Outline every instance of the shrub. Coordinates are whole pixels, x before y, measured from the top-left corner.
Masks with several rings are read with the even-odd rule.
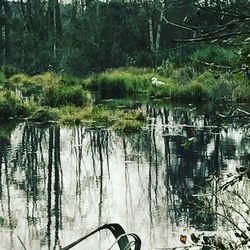
[[[218,83],[218,79],[215,79],[215,73],[214,73],[210,71],[204,71],[203,73],[199,75],[194,79],[193,79],[192,83],[197,83],[202,85],[208,89],[210,88],[210,89]]]
[[[192,82],[192,83],[185,85],[178,85],[180,86],[175,85],[171,90],[171,99],[174,100],[185,102],[188,101],[196,101],[200,102],[202,100],[207,98],[208,96],[208,92],[206,88],[206,87],[201,84],[196,82]]]
[[[84,84],[83,80],[77,77],[70,75],[62,75],[62,76],[59,81],[58,83],[63,85],[70,86],[84,86]]]

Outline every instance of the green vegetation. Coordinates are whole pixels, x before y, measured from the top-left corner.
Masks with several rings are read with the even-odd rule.
[[[0,91],[0,118],[5,119],[16,117],[24,117],[28,115],[28,109],[24,103],[23,104],[22,100],[10,92],[2,91]]]
[[[239,56],[234,52],[233,48],[224,48],[217,45],[208,45],[210,46],[205,46],[201,48],[196,50],[193,54],[191,58],[196,65],[195,66],[200,68],[202,65],[202,63],[209,63],[213,65],[235,67],[239,65]]]
[[[5,77],[4,73],[0,71],[0,86],[2,86],[3,85],[5,81]]]
[[[143,74],[143,69],[130,68],[128,69],[119,69],[106,71],[97,75],[95,75],[86,80],[87,84],[86,87],[90,90],[100,91],[103,96],[116,97],[123,97],[127,95],[132,93],[136,93],[145,91],[149,88],[151,83],[151,79],[153,75],[151,70],[144,69],[145,72]]]
[[[103,105],[94,105],[90,93],[88,89],[91,84],[90,78],[85,80],[69,76],[65,76],[51,73],[47,73],[30,77],[29,75],[19,73],[11,76],[9,79],[4,79],[3,89],[0,93],[0,117],[5,119],[13,117],[26,118],[31,121],[36,122],[43,122],[58,121],[64,123],[84,123],[93,126],[109,126],[114,128],[114,130],[125,131],[137,131],[141,129],[145,120],[144,115],[139,109],[129,110],[125,110],[121,107],[112,106],[108,103]],[[125,89],[127,83],[131,81],[123,76]],[[139,81],[134,74],[133,76],[138,84],[142,84]],[[111,78],[113,79],[114,73]]]
[[[45,89],[43,97],[43,103],[46,105],[53,107],[57,107],[65,105],[69,105],[82,106],[86,105],[90,100],[90,95],[89,97],[88,92],[84,91],[81,86],[75,86],[77,87],[54,85],[56,86],[49,86],[49,87]]]
[[[90,106],[83,108],[76,107],[72,106],[64,106],[57,111],[58,116],[60,117],[60,121],[64,123],[83,123],[89,126],[108,126],[112,127],[115,131],[131,132],[140,131],[145,121],[145,115],[142,110],[138,109],[125,112],[124,110],[117,109],[111,109],[107,106]]]
[[[101,97],[97,101],[102,102],[107,98],[114,98],[132,96],[136,98],[139,94],[145,99],[153,99],[168,100],[182,102],[200,102],[208,100],[214,101],[216,100],[250,102],[250,87],[247,74],[243,71],[233,72],[224,72],[212,69],[206,70],[195,69],[192,65],[187,65],[181,68],[177,68],[173,63],[166,61],[158,69],[129,67],[111,70],[111,69],[98,74],[93,74],[85,78],[78,78],[73,76],[62,74],[57,74],[49,72],[42,74],[31,76],[21,73],[11,75],[8,79],[3,72],[0,72],[0,81],[2,89],[0,93],[0,118],[21,117],[28,117],[30,120],[42,122],[58,120],[62,122],[76,123],[87,122],[94,126],[100,125],[111,126],[115,129],[127,131],[131,130],[135,131],[141,128],[143,121],[137,118],[137,113],[130,113],[118,104],[110,108],[108,105],[96,106],[92,92]],[[206,55],[210,53],[214,53],[215,47],[210,47],[203,50],[194,52],[193,57],[201,59],[201,55]],[[163,83],[157,85],[153,85],[152,80],[153,76]],[[226,50],[220,49],[218,53],[231,54]],[[225,56],[223,60],[229,59]]]
[[[43,122],[54,121],[58,120],[59,116],[58,118],[58,113],[54,110],[47,109],[43,108],[40,108],[38,109],[33,113],[32,114],[29,118],[29,120],[36,122]]]

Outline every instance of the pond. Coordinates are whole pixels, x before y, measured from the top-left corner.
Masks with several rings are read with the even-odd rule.
[[[69,127],[57,124],[45,125],[34,124],[26,122],[4,125],[0,128],[5,134],[0,140],[0,249],[23,249],[18,237],[22,240],[27,249],[57,249],[61,246],[65,246],[101,225],[114,222],[122,225],[126,232],[132,232],[140,235],[143,250],[160,249],[183,246],[179,239],[181,234],[200,231],[218,231],[217,218],[210,215],[204,216],[200,215],[198,194],[206,185],[206,180],[211,174],[235,172],[236,167],[245,164],[241,159],[250,151],[250,130],[247,124],[240,126],[235,122],[227,122],[222,125],[207,112],[207,107],[197,107],[193,105],[182,106],[178,105],[158,106],[143,105],[140,107],[147,112],[147,121],[141,133],[124,135],[102,127],[93,128],[86,126]],[[115,240],[108,232],[101,232],[72,249],[109,249]]]

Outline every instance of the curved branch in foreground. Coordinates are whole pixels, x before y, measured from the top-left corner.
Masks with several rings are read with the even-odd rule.
[[[135,234],[126,234],[124,230],[121,225],[114,223],[110,224],[106,224],[98,228],[86,235],[77,240],[70,244],[60,249],[63,250],[67,250],[73,248],[73,247],[89,237],[100,231],[104,229],[106,229],[110,230],[116,239],[119,246],[120,250],[122,250],[126,249],[131,250],[130,243],[127,236],[128,235],[132,236],[134,239],[135,250],[140,250],[141,248],[141,241],[139,237]]]

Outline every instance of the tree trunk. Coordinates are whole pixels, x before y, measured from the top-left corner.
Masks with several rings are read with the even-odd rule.
[[[57,59],[58,49],[58,44],[60,39],[61,33],[61,25],[60,6],[58,0],[50,0],[48,1],[47,18],[47,29],[49,40],[50,41],[52,42],[53,50],[53,59],[55,63]]]
[[[1,27],[1,36],[0,34],[1,48],[2,51],[1,56],[1,62],[2,64],[6,64],[7,59],[9,52],[9,43],[8,39],[9,35],[9,28],[8,21],[10,17],[10,10],[8,2],[5,0],[1,0],[0,3],[0,9]]]
[[[150,48],[151,52],[155,52],[154,36],[153,29],[153,24],[152,17],[149,17],[148,21],[149,27],[149,34],[150,44]]]

